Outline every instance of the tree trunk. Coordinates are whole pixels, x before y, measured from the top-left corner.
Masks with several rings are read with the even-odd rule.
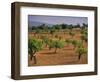
[[[48,47],[48,44],[46,42],[46,47]]]
[[[33,54],[30,55],[30,59],[32,62],[33,56]]]
[[[86,38],[85,42],[89,41],[87,40]]]
[[[36,56],[34,55],[36,52],[36,51],[30,55],[30,60],[32,61],[34,58],[34,64],[36,64],[37,60],[36,61]]]
[[[83,54],[79,54],[78,56],[78,60],[82,59],[81,58],[81,55]]]
[[[49,50],[51,50],[51,47],[49,47]]]
[[[36,56],[33,56],[34,62],[35,65],[37,63]]]
[[[55,52],[53,53],[57,53],[57,48],[55,48]]]

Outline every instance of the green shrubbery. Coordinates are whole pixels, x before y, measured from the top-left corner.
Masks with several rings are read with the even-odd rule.
[[[36,63],[36,52],[37,52],[43,49],[43,47],[47,47],[50,51],[53,47],[54,51],[54,53],[57,53],[57,49],[61,49],[64,48],[65,44],[66,45],[72,44],[70,45],[73,46],[73,50],[75,50],[75,51],[78,55],[78,57],[79,61],[82,55],[87,53],[87,49],[83,46],[83,41],[87,42],[88,39],[87,38],[88,33],[87,32],[87,25],[85,24],[84,23],[82,27],[79,25],[76,26],[78,27],[71,25],[62,24],[60,25],[54,25],[51,27],[45,26],[47,25],[43,25],[36,27],[32,28],[32,31],[36,32],[35,33],[35,37],[38,33],[40,37],[41,38],[33,38],[28,40],[28,54],[30,55],[30,59],[31,61],[34,57],[34,63]],[[46,32],[52,35],[52,37],[53,37],[54,33],[58,31],[61,31],[65,33],[65,32],[69,32],[69,35],[72,37],[69,39],[62,40],[62,37],[56,34],[55,37],[56,38],[53,38],[52,39],[46,36],[42,36],[40,33]],[[73,28],[79,28],[80,30],[80,35],[81,33],[80,40],[73,39],[73,38],[75,35],[74,31],[73,33]]]

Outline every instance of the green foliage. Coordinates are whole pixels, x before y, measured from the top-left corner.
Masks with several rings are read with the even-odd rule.
[[[86,25],[84,22],[83,24],[84,28]]]
[[[36,64],[37,60],[36,62],[36,58],[35,53],[41,50],[42,48],[42,42],[38,40],[34,39],[29,39],[28,42],[28,52],[30,56],[30,60],[32,60],[34,57],[34,64]]]
[[[49,45],[49,49],[54,48],[55,48],[55,54],[58,47],[59,49],[64,47],[65,42],[60,40],[53,40],[51,41],[50,41],[48,45]]]
[[[56,33],[55,38],[59,38],[59,37]]]
[[[46,29],[46,25],[45,24],[41,24],[43,25],[37,26],[38,29],[45,30]]]
[[[41,32],[41,31],[42,30],[38,29],[34,32],[37,34]]]
[[[82,47],[78,48],[77,48],[76,52],[80,54],[86,54],[87,53],[87,49]]]
[[[62,26],[62,29],[66,29],[67,27],[67,25],[65,24],[60,25]]]
[[[42,49],[42,42],[38,40],[34,39],[29,39],[28,42],[28,53],[31,55],[33,55],[37,52]]]
[[[49,38],[47,37],[43,37],[42,40],[45,45],[46,43],[46,47],[49,43]]]
[[[61,41],[58,40],[54,41],[54,44],[55,48],[63,48],[64,46],[64,41]]]
[[[74,47],[74,50],[78,45],[78,41],[76,40],[72,40],[72,42],[71,42]]]
[[[56,40],[52,41],[51,42],[49,45],[53,48],[63,48],[64,46],[64,41]]]
[[[88,27],[88,24],[83,23],[82,29],[84,29]]]
[[[82,41],[78,40],[77,39],[77,43],[76,47],[79,48],[83,47],[83,45]]]
[[[50,35],[51,33],[53,35],[56,30],[55,29],[51,29],[50,31]]]
[[[72,44],[74,47],[74,49],[77,48],[83,47],[82,41],[78,40],[75,40],[67,39],[64,41],[68,44]]]
[[[75,28],[87,29],[88,25],[84,23],[83,22],[83,26],[80,26],[80,24],[73,25],[71,24],[67,24],[61,23],[63,24],[56,24],[51,26],[44,24],[42,24],[38,26],[33,26],[29,27],[29,31],[33,31],[38,29],[43,31],[48,32],[50,30],[54,29],[59,31],[60,30],[70,29],[71,31],[74,27]]]
[[[86,43],[87,41],[87,37],[84,33],[81,37],[81,39],[85,41]]]
[[[69,35],[73,37],[75,34],[74,32],[70,31],[69,30]]]
[[[88,33],[87,34],[87,29],[82,29],[81,32],[81,34],[83,34],[87,35]]]
[[[86,43],[88,39],[87,36],[88,38],[87,34],[88,36],[87,29],[87,28],[83,29],[81,31],[81,40],[84,40]]]
[[[82,47],[78,48],[77,48],[76,52],[78,53],[78,58],[80,61],[80,59],[82,55],[87,53],[87,49]]]
[[[71,39],[67,39],[64,41],[68,44],[71,44],[72,42],[72,40]]]
[[[51,27],[59,31],[61,28],[62,30],[61,25],[53,25],[53,27]]]
[[[54,48],[55,48],[55,42],[52,40],[48,42],[49,49]]]
[[[81,27],[80,24],[75,25],[76,28],[80,28]]]

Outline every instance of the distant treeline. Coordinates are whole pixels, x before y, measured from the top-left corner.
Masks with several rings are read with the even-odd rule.
[[[64,29],[68,29],[79,28],[83,29],[88,27],[88,24],[83,23],[82,25],[79,24],[75,25],[69,24],[71,25],[67,24],[58,24],[50,26],[45,24],[42,24],[38,26],[34,26],[28,27],[29,32],[30,31],[35,30],[48,30],[53,29],[57,30]]]

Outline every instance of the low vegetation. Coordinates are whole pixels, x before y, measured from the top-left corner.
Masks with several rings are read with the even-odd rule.
[[[72,49],[75,53],[73,54],[78,54],[78,58],[77,56],[78,61],[82,59],[81,58],[83,54],[86,55],[87,53],[87,42],[88,40],[87,35],[88,37],[87,28],[87,24],[82,23],[84,24],[81,27],[79,24],[75,25],[69,25],[65,24],[55,25],[51,26],[51,27],[44,24],[37,27],[35,26],[29,28],[29,33],[28,48],[28,53],[30,57],[30,61],[34,61],[34,65],[35,64],[37,63],[36,56],[37,54],[36,53],[40,51],[44,51],[42,50],[47,49],[50,51],[53,50],[53,52],[52,53],[56,55],[56,54],[60,52],[57,52],[58,49],[63,51],[65,48],[67,51],[67,48]],[[70,47],[65,47],[68,46]]]

